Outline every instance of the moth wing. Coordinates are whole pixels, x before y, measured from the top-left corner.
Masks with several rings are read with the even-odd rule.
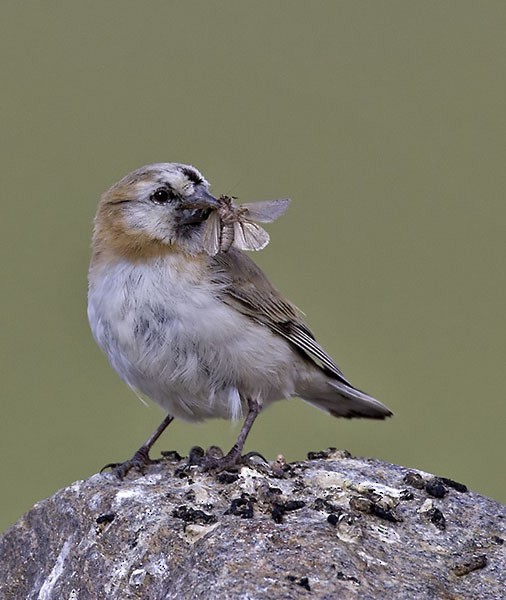
[[[221,240],[222,226],[220,217],[217,211],[213,211],[207,218],[202,236],[202,244],[205,250],[210,256],[214,256],[220,252],[221,246]]]
[[[270,200],[244,204],[240,206],[248,211],[247,215],[250,220],[264,223],[268,223],[273,221],[280,217],[287,209],[291,201],[290,199],[278,199],[274,200]]]
[[[261,250],[266,247],[270,240],[270,236],[263,228],[252,222],[247,220],[234,222],[234,246],[242,250],[251,251],[256,251]]]

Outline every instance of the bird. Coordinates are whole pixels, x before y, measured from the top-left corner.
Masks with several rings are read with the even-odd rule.
[[[258,414],[275,401],[298,397],[336,417],[383,419],[393,414],[384,404],[352,385],[331,357],[318,343],[305,321],[303,313],[280,293],[248,254],[233,245],[224,252],[206,253],[203,235],[208,217],[221,206],[219,200],[210,193],[210,184],[193,165],[169,162],[146,165],[126,175],[103,194],[99,202],[94,222],[88,282],[88,318],[93,336],[116,372],[135,392],[159,404],[167,414],[162,422],[128,462],[114,464],[122,476],[133,467],[140,468],[151,463],[150,449],[174,418],[192,422],[218,418],[244,421],[235,443],[226,455],[203,457],[202,469],[219,471],[240,465],[245,441]]]

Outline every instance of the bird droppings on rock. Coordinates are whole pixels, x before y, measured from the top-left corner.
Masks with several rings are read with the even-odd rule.
[[[404,476],[403,480],[406,484],[419,490],[424,489],[425,485],[425,481],[421,474],[414,472],[410,471]]]
[[[432,524],[440,530],[443,531],[446,529],[446,521],[442,511],[435,507],[431,507],[426,513],[427,517]]]
[[[278,524],[283,522],[283,516],[285,513],[301,509],[306,505],[304,501],[291,500],[283,503],[273,502],[271,511],[272,519]]]
[[[482,554],[483,555],[474,555],[468,558],[459,560],[453,567],[452,570],[456,575],[460,577],[468,574],[474,571],[484,568],[487,564],[487,559],[486,555]]]
[[[414,494],[410,491],[405,489],[406,490],[401,490],[400,494],[399,495],[399,499],[403,501],[410,501],[414,499],[415,498]]]
[[[311,587],[310,586],[308,577],[302,577],[300,578],[296,576],[290,575],[288,575],[287,578],[290,581],[307,590],[307,591],[311,591]]]
[[[216,475],[216,479],[219,483],[224,484],[230,484],[236,482],[239,478],[239,474],[237,473],[233,473],[225,471],[221,472]]]
[[[430,495],[437,498],[444,498],[449,492],[448,488],[452,488],[458,492],[463,493],[467,492],[468,488],[463,484],[445,477],[433,476],[429,476],[429,479],[424,478],[421,473],[409,472],[404,476],[403,481],[410,486],[420,490],[424,489]]]
[[[349,504],[351,509],[368,514],[373,515],[384,520],[392,522],[399,522],[403,520],[400,517],[396,515],[392,509],[381,505],[381,504],[363,496],[354,496],[350,498]]]
[[[436,476],[425,483],[425,489],[428,494],[436,498],[443,498],[448,494],[448,490],[441,479]]]
[[[330,459],[328,458],[337,459],[344,459],[353,458],[350,452],[346,450],[339,450],[333,447],[330,447],[325,450],[317,451],[309,451],[307,454],[307,459],[309,460]]]
[[[324,459],[328,458],[328,452],[324,451],[309,451],[307,454],[307,459],[309,460],[313,460]]]
[[[198,446],[194,446],[190,449],[187,461],[187,465],[190,466],[199,465],[202,459],[205,455],[205,451],[202,447]]]
[[[69,598],[72,590],[80,589],[88,597],[106,597],[111,600],[195,597],[231,598],[230,589],[239,597],[300,598],[308,594],[324,598],[344,598],[356,593],[358,584],[371,598],[390,597],[392,588],[399,598],[425,598],[429,588],[433,597],[457,597],[461,600],[498,597],[506,587],[504,551],[504,508],[492,500],[473,493],[457,493],[439,477],[449,493],[440,499],[427,493],[426,484],[435,476],[410,470],[412,480],[423,485],[406,487],[406,469],[371,459],[340,459],[338,450],[327,458],[290,463],[259,461],[237,466],[233,472],[205,473],[198,464],[189,466],[187,458],[160,461],[147,467],[145,475],[133,474],[121,481],[108,472],[77,482],[38,504],[0,539],[0,569],[7,575],[0,580],[0,598],[36,598],[51,585],[52,595],[45,594],[46,600]],[[307,577],[309,589],[296,583]],[[289,574],[297,581],[286,580]]]
[[[161,451],[161,455],[162,455],[164,459],[170,462],[177,462],[181,461],[183,457],[175,450],[171,450],[167,451]]]
[[[369,499],[364,497],[356,496],[352,496],[349,501],[350,509],[369,514],[373,514],[373,507],[374,503]]]
[[[338,571],[336,574],[337,579],[341,581],[350,581],[357,584],[360,584],[360,582],[356,577],[352,576],[345,575],[342,571]],[[335,568],[335,565],[332,566]]]
[[[439,477],[436,479],[439,479],[442,483],[451,488],[452,488],[461,493],[465,493],[469,491],[466,485],[445,477]]]
[[[315,500],[312,506],[313,509],[318,511],[330,513],[337,513],[342,510],[335,504],[324,498],[319,497],[315,499]]]
[[[254,515],[254,505],[257,500],[253,497],[247,494],[243,493],[240,498],[235,498],[231,501],[229,509],[224,513],[240,517],[244,519],[252,519]]]
[[[333,512],[329,514],[327,518],[327,522],[334,526],[337,526],[340,517],[342,513],[340,512]]]
[[[213,515],[205,513],[203,510],[195,509],[185,505],[181,505],[176,508],[172,511],[172,516],[178,519],[182,519],[185,523],[200,524],[212,524],[217,521],[217,517]]]
[[[379,504],[373,503],[373,507],[372,514],[377,517],[381,519],[396,523],[404,520],[397,515],[396,515],[394,511],[390,509],[381,507]]]
[[[97,525],[98,524],[107,524],[112,523],[116,516],[114,513],[109,513],[107,514],[103,514],[96,518]]]

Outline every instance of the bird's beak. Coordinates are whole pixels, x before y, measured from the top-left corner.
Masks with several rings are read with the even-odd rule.
[[[220,205],[218,200],[208,192],[205,190],[200,190],[185,200],[186,207],[191,208],[202,208],[200,209],[212,208],[210,209],[216,208]]]
[[[219,207],[219,201],[206,190],[199,190],[194,194],[186,198],[181,205],[182,213],[180,217],[179,223],[184,225],[202,222],[206,220],[212,210]]]

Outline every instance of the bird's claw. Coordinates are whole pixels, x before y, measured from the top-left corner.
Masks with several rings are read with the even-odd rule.
[[[158,463],[160,459],[150,459],[148,452],[141,448],[135,453],[131,459],[121,463],[107,463],[100,471],[101,473],[110,468],[112,472],[119,479],[124,479],[127,474],[131,471],[136,471],[141,474],[144,474],[147,466],[149,465]]]
[[[228,470],[237,470],[242,466],[252,466],[257,462],[251,459],[258,457],[267,464],[267,461],[259,452],[253,451],[242,456],[239,451],[233,449],[225,456],[219,447],[211,446],[208,450],[202,457],[198,465],[201,471],[217,473]]]

